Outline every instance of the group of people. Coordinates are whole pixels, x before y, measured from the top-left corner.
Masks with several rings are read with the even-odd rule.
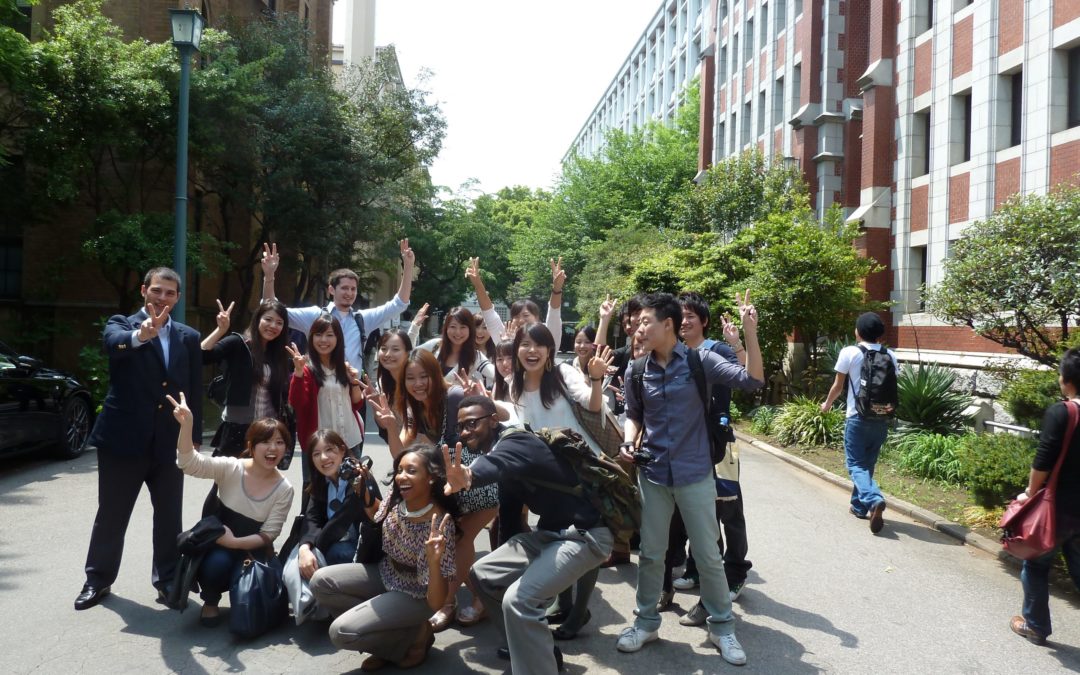
[[[481,312],[458,307],[447,312],[438,338],[417,345],[428,307],[420,309],[409,330],[394,328],[379,333],[373,378],[363,371],[366,336],[408,308],[415,258],[405,239],[401,242],[402,282],[394,299],[374,309],[354,310],[360,277],[346,268],[329,274],[326,307],[286,308],[273,292],[279,256],[275,245],[267,244],[262,259],[263,295],[245,334],[229,333],[232,305],[219,304],[215,330],[205,337],[168,316],[181,294],[181,278],[167,267],[149,270],[140,289],[146,306],[136,314],[109,318],[102,343],[109,358],[110,387],[89,442],[98,447],[99,499],[77,611],[104,600],[118,573],[127,523],[143,483],[149,487],[154,510],[152,582],[164,603],[175,588],[184,474],[214,481],[203,512],[219,515],[225,526],[195,574],[203,603],[199,622],[211,627],[222,621],[218,604],[248,559],[274,556],[274,543],[286,529],[295,494],[281,467],[299,444],[302,462],[301,514],[283,551],[284,577],[297,623],[312,617],[332,619],[329,635],[335,646],[368,653],[361,669],[423,664],[438,632],[455,622],[466,627],[490,617],[506,641],[499,651],[516,673],[553,673],[563,666],[556,639],[572,639],[590,619],[588,604],[600,567],[629,563],[632,537],[639,539],[635,619],[618,637],[617,650],[633,653],[655,639],[675,591],[700,587],[700,602],[679,622],[707,626],[709,638],[729,664],[746,663],[731,610],[750,569],[741,488],[719,465],[737,463],[729,422],[732,389],[754,390],[764,386],[757,313],[748,294],[736,296],[740,324],[722,317],[722,341],[709,340],[710,305],[695,293],[634,296],[618,313],[628,344],[612,350],[606,340],[618,303],[609,296],[599,308],[599,323],[576,332],[571,362],[557,361],[565,274],[559,261],[551,261],[552,291],[546,314],[531,299],[514,302],[504,325],[484,287],[477,258],[467,269]],[[612,527],[573,465],[530,429],[572,429],[594,455],[616,460],[635,481],[642,515],[637,533]],[[850,511],[880,531],[885,502],[871,476],[884,429],[855,417],[845,434],[862,445],[847,452],[855,487]],[[210,457],[202,453],[202,364],[221,364],[218,395],[224,407]],[[364,454],[365,408],[369,408],[394,462],[385,498]],[[884,327],[863,316],[855,334],[878,350]],[[837,379],[856,372],[866,348],[841,356]],[[1025,603],[1025,630],[1046,636],[1041,615]],[[584,420],[616,420],[617,446]],[[476,560],[475,537],[490,527],[492,552]],[[462,584],[468,588],[471,601],[457,605]],[[842,392],[833,386],[826,407]],[[672,577],[685,560],[682,579]]]

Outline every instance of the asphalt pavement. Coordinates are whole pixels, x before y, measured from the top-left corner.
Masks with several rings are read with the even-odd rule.
[[[681,627],[676,620],[695,603],[695,593],[676,593],[677,610],[665,614],[660,639],[634,655],[616,652],[615,639],[633,617],[635,565],[603,570],[591,603],[592,620],[577,639],[561,644],[569,673],[677,674],[702,673],[1044,673],[1080,671],[1080,621],[1073,598],[1055,594],[1050,603],[1056,630],[1048,647],[1037,647],[1010,633],[1007,620],[1019,610],[1022,595],[1016,572],[987,555],[888,510],[883,534],[872,537],[865,522],[848,516],[846,492],[759,450],[744,446],[742,475],[753,567],[747,586],[736,605],[737,634],[749,658],[744,668],[724,663],[702,629]],[[183,614],[158,606],[150,583],[151,509],[146,491],[140,498],[128,531],[123,565],[111,596],[98,607],[76,613],[71,605],[83,582],[83,565],[97,500],[96,456],[92,453],[65,463],[42,459],[7,460],[0,467],[0,663],[3,673],[309,673],[358,672],[362,655],[334,650],[321,623],[286,624],[258,640],[235,642],[225,627],[207,630],[198,625],[198,601]],[[477,626],[440,633],[428,661],[412,672],[441,674],[509,672],[494,655],[499,642],[490,620]],[[209,481],[185,479],[185,526],[196,522]],[[390,466],[388,451],[375,434],[367,435],[368,453],[383,470]],[[295,486],[301,484],[298,461],[287,473]],[[479,536],[478,550],[486,551],[486,535]]]

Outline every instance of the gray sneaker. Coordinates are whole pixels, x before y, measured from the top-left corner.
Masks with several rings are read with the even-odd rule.
[[[734,633],[723,635],[716,635],[710,634],[709,638],[712,643],[719,648],[722,658],[726,661],[734,665],[745,665],[747,660],[746,655],[736,637]]]
[[[680,625],[687,626],[702,626],[707,620],[708,614],[700,600],[691,609],[688,613],[679,619]]]

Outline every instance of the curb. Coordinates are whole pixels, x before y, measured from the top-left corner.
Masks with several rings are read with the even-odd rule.
[[[1023,561],[1004,551],[1000,543],[978,534],[972,532],[967,528],[926,509],[886,494],[889,509],[898,511],[930,527],[984,552],[1018,569]],[[797,456],[759,440],[753,436],[740,430],[735,430],[736,439],[744,444],[760,450],[824,480],[848,491],[853,487],[852,482]]]

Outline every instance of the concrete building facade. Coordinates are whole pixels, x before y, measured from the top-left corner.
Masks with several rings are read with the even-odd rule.
[[[889,342],[912,358],[916,347],[945,363],[973,367],[1006,350],[966,329],[945,325],[923,311],[922,288],[940,281],[952,244],[972,222],[985,218],[1013,194],[1043,194],[1080,172],[1080,0],[705,0],[699,8],[684,0],[664,0],[657,16],[666,17],[684,7],[701,11],[701,32],[693,38],[701,64],[685,66],[683,72],[700,72],[702,94],[699,169],[752,148],[801,168],[819,217],[835,202],[863,229],[857,247],[885,267],[866,282],[871,298],[891,301]],[[621,128],[642,123],[625,105],[622,84],[640,57],[640,41],[575,142],[575,148],[594,148],[600,120]],[[654,19],[644,36],[648,39],[658,20]]]

